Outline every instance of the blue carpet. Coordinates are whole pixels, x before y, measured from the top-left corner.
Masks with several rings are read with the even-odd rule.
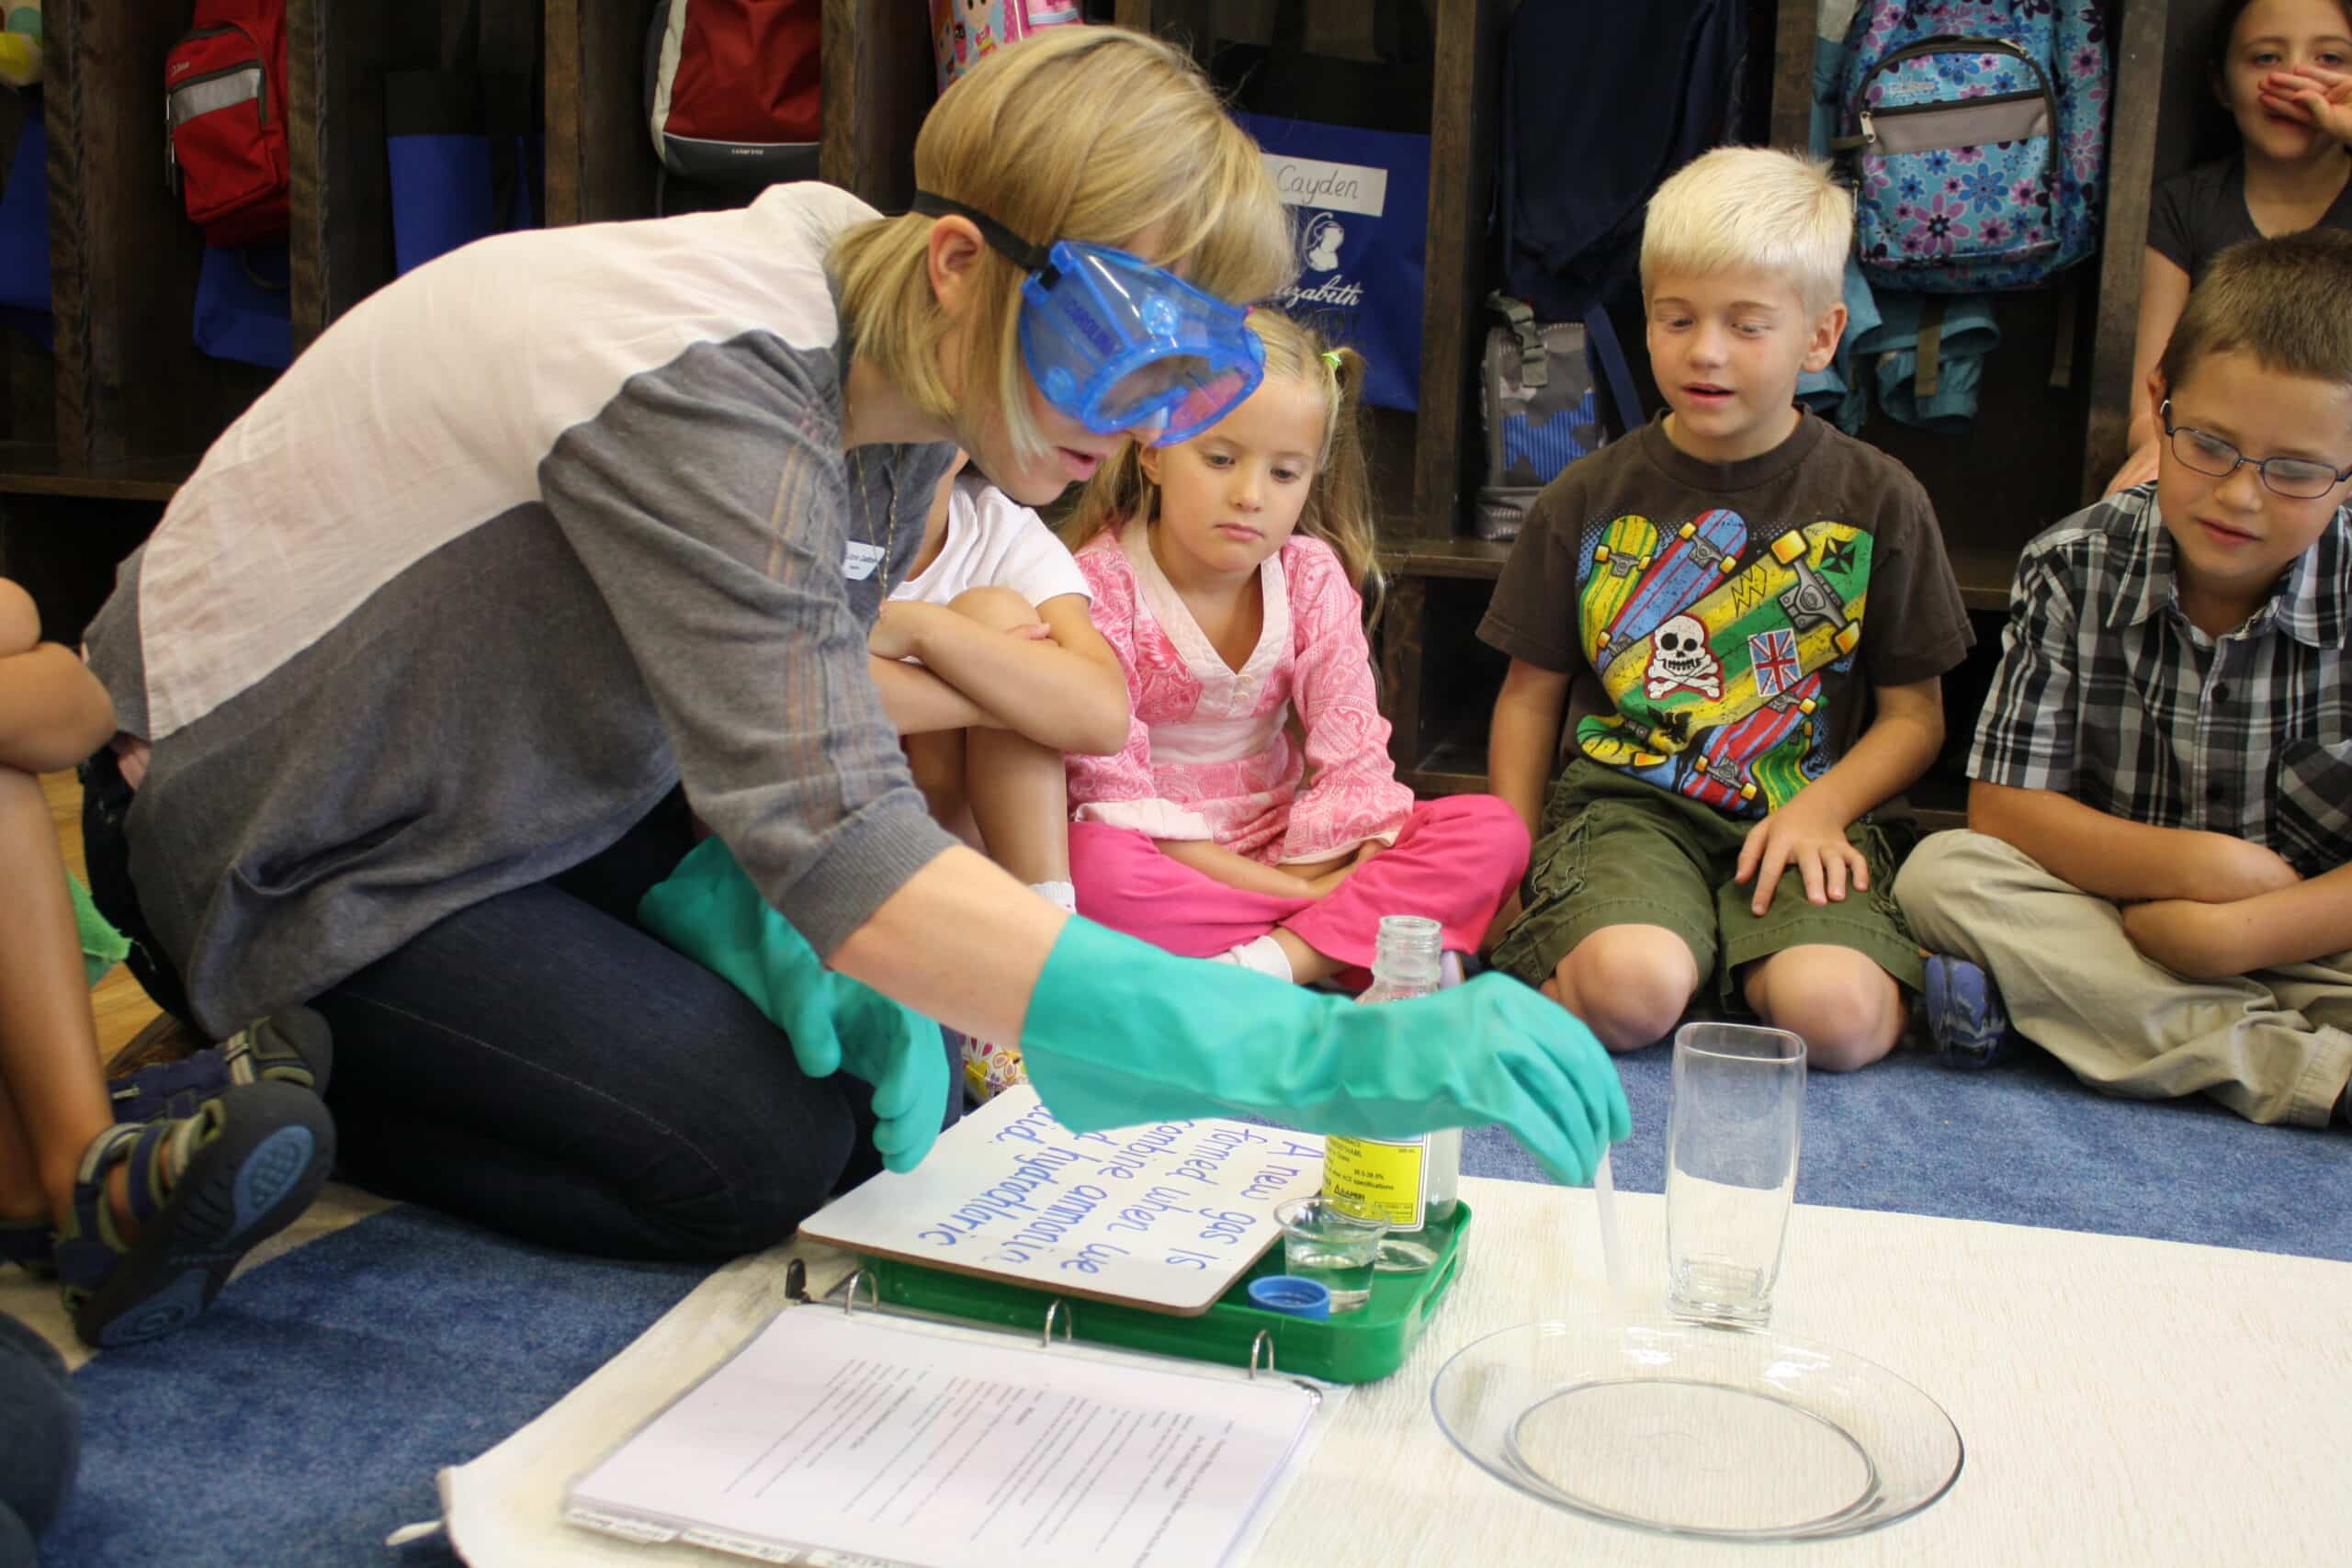
[[[1804,1202],[2131,1235],[2352,1261],[2352,1135],[2343,1131],[2255,1126],[2207,1100],[2144,1103],[2102,1097],[2085,1088],[2048,1055],[2030,1048],[1979,1074],[1947,1071],[1925,1053],[1903,1053],[1854,1075],[1809,1074],[1797,1196]],[[1613,1181],[1625,1190],[1661,1191],[1672,1053],[1663,1044],[1618,1059],[1634,1116],[1634,1134],[1612,1155]],[[1465,1134],[1464,1169],[1473,1175],[1543,1181],[1543,1173],[1507,1134],[1488,1127]]]
[[[388,1553],[381,1541],[400,1525],[439,1517],[435,1470],[473,1458],[518,1429],[615,1355],[709,1273],[707,1267],[616,1263],[548,1253],[505,1240],[413,1206],[368,1219],[247,1273],[189,1330],[144,1346],[106,1352],[75,1374],[85,1407],[84,1462],[75,1495],[43,1543],[42,1564],[69,1568],[167,1562],[184,1568],[345,1564],[413,1568],[456,1560],[437,1544]]]
[[[146,1347],[107,1353],[76,1375],[86,1410],[80,1489],[41,1558],[51,1568],[169,1562],[182,1568],[294,1563],[329,1568],[432,1568],[456,1561],[438,1541],[389,1554],[379,1543],[398,1525],[437,1516],[435,1470],[473,1458],[526,1423],[619,1350],[706,1275],[704,1268],[605,1263],[537,1251],[412,1207],[370,1219],[252,1271],[187,1332]],[[2248,1124],[2205,1101],[2148,1105],[2097,1097],[2039,1053],[1975,1076],[1946,1072],[1923,1055],[1900,1056],[1859,1074],[1810,1080],[1799,1193],[1804,1201],[2157,1237],[2352,1260],[2352,1137]],[[1637,1129],[1612,1167],[1623,1188],[1659,1190],[1671,1055],[1657,1047],[1621,1060]],[[1465,1139],[1464,1169],[1476,1175],[1542,1179],[1507,1134],[1482,1129]]]

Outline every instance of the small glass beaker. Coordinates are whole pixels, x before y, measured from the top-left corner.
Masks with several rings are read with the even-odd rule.
[[[1330,1293],[1330,1311],[1335,1314],[1360,1309],[1368,1302],[1381,1243],[1389,1227],[1385,1220],[1340,1205],[1327,1196],[1293,1199],[1277,1206],[1273,1215],[1284,1233],[1285,1272],[1321,1283]]]

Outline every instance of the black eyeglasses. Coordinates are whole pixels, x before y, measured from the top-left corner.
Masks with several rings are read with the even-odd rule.
[[[2173,425],[2168,398],[2159,406],[2164,427],[2177,458],[2192,470],[2212,477],[2226,478],[2242,466],[2255,467],[2265,488],[2284,498],[2301,500],[2318,499],[2352,476],[2352,468],[2338,471],[2324,461],[2292,457],[2274,457],[2259,460],[2245,457],[2233,443],[2191,427]]]

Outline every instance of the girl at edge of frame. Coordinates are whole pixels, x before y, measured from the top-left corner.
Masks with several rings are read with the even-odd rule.
[[[2227,0],[2214,17],[2207,68],[2211,92],[2235,124],[2239,151],[2159,183],[2151,210],[2132,386],[2133,410],[2126,442],[2129,457],[2109,481],[2108,494],[2155,479],[2160,413],[2143,395],[2195,283],[2218,250],[2237,240],[2323,226],[2352,228],[2352,0]]]

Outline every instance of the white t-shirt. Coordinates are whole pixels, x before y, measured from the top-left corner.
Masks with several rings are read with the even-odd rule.
[[[1034,607],[1058,596],[1074,594],[1091,601],[1091,589],[1071,555],[1035,513],[976,476],[959,476],[951,488],[946,537],[938,556],[922,572],[892,589],[890,599],[945,605],[967,589],[985,585],[1015,591]]]

